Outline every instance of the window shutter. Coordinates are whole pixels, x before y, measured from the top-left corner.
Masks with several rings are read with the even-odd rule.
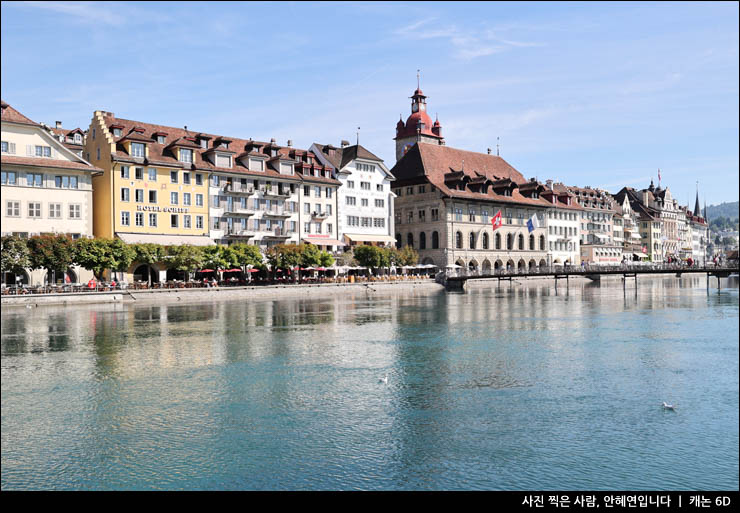
[[[34,147],[31,145],[26,145],[27,151],[27,156],[34,156]]]
[[[16,144],[11,142],[10,144],[9,142],[9,153],[14,155],[16,152]]]

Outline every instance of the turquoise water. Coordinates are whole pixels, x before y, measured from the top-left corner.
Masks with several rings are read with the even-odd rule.
[[[2,489],[334,489],[493,490],[738,489],[738,283],[723,281],[721,295],[695,278],[640,281],[638,296],[620,285],[571,285],[569,289],[508,287],[477,289],[465,294],[427,293],[351,294],[325,298],[217,302],[210,304],[138,304],[66,308],[2,309]],[[662,401],[679,404],[675,412],[662,410]]]

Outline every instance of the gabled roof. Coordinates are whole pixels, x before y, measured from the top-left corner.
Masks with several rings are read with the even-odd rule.
[[[384,161],[360,145],[347,146],[342,148],[337,148],[331,145],[323,145],[314,143],[317,148],[321,151],[326,159],[339,171],[352,161],[359,158],[362,159],[382,162]]]
[[[123,133],[134,133],[130,138],[140,137],[147,142],[148,154],[146,161],[155,164],[190,169],[240,174],[250,178],[275,179],[298,181],[302,180],[302,163],[306,160],[308,155],[315,157],[311,152],[303,150],[304,154],[294,158],[289,155],[297,149],[288,147],[282,148],[272,142],[262,142],[190,131],[185,129],[147,123],[119,118],[108,112],[102,112],[103,120],[108,129],[114,126],[122,129]],[[273,158],[269,151],[276,148],[282,159],[300,161],[296,166],[296,175],[284,175],[267,164],[264,171],[250,171],[240,160],[248,155],[251,157],[258,156],[266,160]],[[237,153],[231,168],[218,167],[206,159],[203,155],[215,151],[220,152]],[[117,139],[116,151],[112,155],[113,160],[127,162],[141,162],[144,158],[134,158],[129,156],[120,142],[127,137]],[[202,148],[191,139],[218,139],[231,141],[228,149],[221,147]],[[196,156],[193,163],[183,163],[177,159],[174,151],[175,147],[192,148]],[[152,136],[156,133],[166,133],[171,142],[162,145]],[[312,176],[310,181],[331,180]],[[326,169],[316,158],[315,166]],[[135,127],[143,129],[143,133],[132,132]],[[248,151],[255,146],[263,149],[256,151]]]
[[[452,147],[433,144],[417,143],[402,157],[390,171],[397,178],[394,187],[429,181],[447,197],[505,202],[544,207],[552,207],[551,203],[541,198],[527,198],[519,192],[518,185],[527,182],[523,175],[499,156],[457,149]],[[489,187],[481,187],[479,192],[468,190],[467,186],[472,180],[484,177],[491,183]],[[511,191],[510,197],[498,192],[505,190]],[[460,184],[465,184],[465,190],[459,189]]]
[[[34,126],[40,126],[40,124],[33,121],[28,118],[15,109],[4,101],[0,100],[0,110],[1,108],[0,120],[4,122],[9,122],[22,124]]]

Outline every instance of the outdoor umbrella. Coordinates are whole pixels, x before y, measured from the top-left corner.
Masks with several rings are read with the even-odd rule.
[[[204,269],[196,272],[200,272],[203,273],[210,272],[214,272],[214,270],[212,269]]]

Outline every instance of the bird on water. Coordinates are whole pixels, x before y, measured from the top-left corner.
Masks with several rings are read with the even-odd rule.
[[[386,374],[385,376],[379,379],[379,383],[387,384],[388,382],[388,375]]]
[[[676,405],[672,404],[669,404],[665,402],[663,402],[662,405],[664,409],[671,410],[675,411]]]

